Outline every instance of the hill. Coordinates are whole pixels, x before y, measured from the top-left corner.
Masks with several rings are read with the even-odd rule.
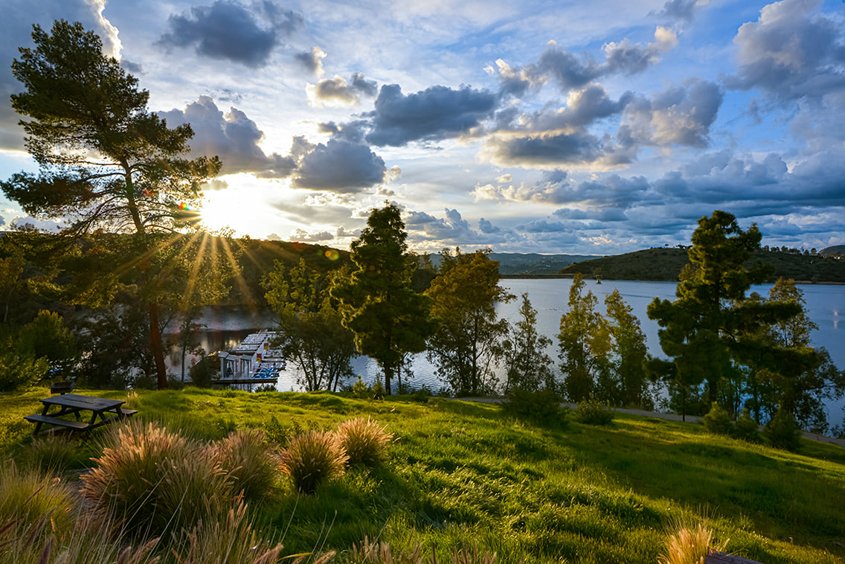
[[[609,426],[597,427],[575,423],[540,425],[510,417],[498,405],[429,398],[392,397],[378,401],[326,394],[220,392],[188,388],[181,391],[88,392],[127,400],[138,416],[202,440],[222,439],[233,429],[260,428],[282,443],[300,429],[328,429],[354,417],[370,417],[394,434],[385,466],[374,469],[352,468],[345,476],[318,489],[316,495],[297,495],[281,475],[269,496],[249,509],[264,533],[284,543],[285,554],[321,549],[338,551],[336,562],[351,562],[350,547],[367,537],[391,544],[395,561],[418,545],[422,553],[443,562],[481,562],[481,557],[451,560],[458,547],[496,552],[498,562],[656,562],[667,531],[681,523],[703,523],[712,528],[718,541],[729,539],[729,552],[763,562],[841,562],[845,555],[842,501],[845,497],[845,448],[805,441],[798,455],[706,433],[700,425],[621,415]],[[0,462],[10,455],[26,460],[31,427],[21,417],[40,409],[39,399],[48,393],[45,388],[23,393],[0,393]],[[91,440],[69,444],[77,465],[65,475],[69,485],[98,452],[98,433]]]
[[[564,268],[561,273],[567,275],[582,274],[588,277],[622,280],[653,280],[672,281],[677,280],[682,268],[687,264],[687,249],[677,248],[653,248],[620,255],[605,257],[577,263]],[[788,249],[762,249],[748,263],[762,263],[770,269],[772,281],[778,277],[791,278],[798,281],[822,283],[845,283],[845,262],[836,258],[810,254]]]
[[[828,257],[828,256],[835,257],[845,257],[845,245],[834,246],[828,247],[819,251],[820,255]]]

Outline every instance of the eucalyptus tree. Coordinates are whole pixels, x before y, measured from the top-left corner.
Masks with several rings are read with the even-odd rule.
[[[442,259],[439,272],[426,292],[432,303],[431,313],[436,323],[436,329],[429,340],[428,356],[435,365],[438,376],[458,395],[475,395],[491,391],[496,384],[493,368],[504,352],[503,343],[508,331],[508,321],[498,317],[495,304],[512,300],[513,296],[499,285],[499,264],[489,258],[489,251],[479,251],[465,255],[457,248],[453,254],[446,249],[441,255]]]
[[[557,393],[557,383],[555,379],[551,359],[546,351],[552,343],[551,339],[537,331],[537,311],[532,305],[526,292],[521,295],[521,303],[519,311],[520,318],[512,325],[510,333],[505,343],[506,384],[505,391],[506,395],[515,391],[527,391],[532,392],[543,388],[552,392]]]
[[[357,351],[376,360],[383,372],[385,391],[390,395],[392,379],[398,372],[407,353],[422,352],[433,328],[429,315],[429,299],[413,290],[411,283],[417,260],[408,251],[406,241],[407,236],[400,209],[393,203],[381,208],[373,209],[359,238],[351,243],[351,257],[354,267],[348,277],[336,279],[330,294],[339,301],[343,325],[353,333]]]
[[[611,360],[612,368],[608,373],[613,377],[606,394],[615,405],[650,407],[652,402],[648,392],[648,384],[646,372],[646,364],[648,357],[644,334],[631,306],[625,302],[618,290],[615,290],[605,298],[608,328],[611,341]]]

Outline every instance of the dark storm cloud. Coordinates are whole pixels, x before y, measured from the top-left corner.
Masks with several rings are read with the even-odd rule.
[[[601,85],[595,84],[590,84],[583,89],[571,91],[567,97],[566,106],[561,109],[553,109],[547,108],[520,118],[521,128],[530,131],[546,131],[564,128],[581,128],[591,125],[594,121],[620,113],[634,97],[630,92],[626,92],[616,102],[610,99]]]
[[[170,127],[186,123],[190,124],[195,134],[190,143],[192,155],[219,156],[223,164],[223,173],[251,172],[264,177],[287,177],[297,165],[291,157],[276,154],[266,155],[258,144],[263,139],[263,133],[253,121],[243,112],[232,107],[227,115],[222,112],[210,97],[202,96],[197,101],[190,104],[183,110],[176,109],[158,114],[166,119]]]
[[[292,154],[299,164],[293,176],[293,185],[301,188],[320,189],[338,192],[350,193],[359,192],[385,180],[387,172],[383,159],[374,153],[367,144],[353,142],[340,138],[333,138],[324,144],[312,145],[300,137],[296,137]]]
[[[692,80],[683,86],[670,88],[650,99],[644,98],[636,98],[628,103],[623,114],[623,124],[619,132],[620,143],[625,146],[640,144],[663,146],[680,145],[699,147],[707,146],[709,141],[709,129],[715,120],[723,98],[722,92],[716,84],[699,80]]]
[[[248,7],[239,3],[228,0],[217,0],[213,5],[192,7],[188,13],[171,16],[168,23],[170,30],[159,39],[161,44],[170,47],[195,47],[197,54],[216,59],[225,59],[253,67],[260,67],[267,63],[273,49],[279,45],[286,36],[302,25],[302,17],[293,11],[285,10],[270,1],[257,2]]]
[[[349,81],[339,76],[322,80],[309,88],[309,96],[316,102],[345,105],[353,105],[359,102],[361,96],[373,97],[377,91],[377,82],[366,79],[361,73],[353,73]]]
[[[742,89],[759,88],[776,98],[787,100],[805,97],[818,97],[845,87],[845,42],[843,42],[841,21],[815,13],[822,2],[814,0],[785,0],[764,6],[757,21],[743,24],[733,40],[738,49],[737,57],[738,73],[726,81],[729,87]]]
[[[434,86],[414,94],[404,95],[398,84],[382,86],[375,104],[375,110],[367,116],[371,118],[371,130],[365,139],[376,146],[402,146],[413,141],[440,140],[459,136],[478,126],[481,121],[491,116],[496,109],[497,101],[496,95],[486,90],[476,90],[466,87],[456,90],[443,86]]]
[[[585,132],[574,132],[572,133],[540,134],[515,137],[496,137],[488,142],[489,156],[493,162],[503,165],[524,166],[524,167],[541,166],[575,165],[596,162],[606,154],[600,138]]]

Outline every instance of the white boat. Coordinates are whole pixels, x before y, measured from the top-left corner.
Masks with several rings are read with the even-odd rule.
[[[219,385],[277,383],[280,371],[284,369],[285,363],[281,350],[273,347],[273,342],[279,334],[269,329],[247,335],[234,349],[219,352],[220,366],[219,379],[213,382]]]

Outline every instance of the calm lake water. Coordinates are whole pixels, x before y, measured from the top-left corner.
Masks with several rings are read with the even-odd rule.
[[[500,284],[518,298],[512,302],[498,305],[499,314],[513,321],[518,320],[519,296],[526,292],[538,314],[538,329],[556,343],[549,352],[553,359],[557,359],[556,340],[561,315],[567,311],[568,294],[572,279],[505,279]],[[820,285],[798,285],[804,295],[809,316],[819,327],[812,335],[813,346],[826,348],[839,369],[845,367],[845,285]],[[605,281],[599,284],[593,281],[586,281],[586,289],[592,291],[602,303],[605,296],[617,288],[639,319],[646,337],[649,350],[653,355],[662,356],[657,335],[659,326],[646,315],[647,306],[655,297],[673,299],[676,286],[675,282]],[[262,328],[272,328],[276,319],[271,313],[253,314],[237,310],[207,309],[199,321],[206,326],[200,337],[200,345],[207,351],[215,351],[233,347],[250,332]],[[415,357],[411,369],[412,377],[409,381],[413,387],[426,386],[434,391],[444,386],[435,376],[433,367],[421,353]],[[359,357],[353,363],[354,371],[370,383],[379,372],[376,363],[365,357]],[[298,390],[295,371],[289,370],[281,375],[277,386],[281,391]],[[843,416],[843,401],[828,406],[830,424],[840,424]],[[181,370],[181,355],[174,349],[169,360],[170,371],[178,376]],[[751,289],[763,295],[767,295],[771,285],[760,285]]]

